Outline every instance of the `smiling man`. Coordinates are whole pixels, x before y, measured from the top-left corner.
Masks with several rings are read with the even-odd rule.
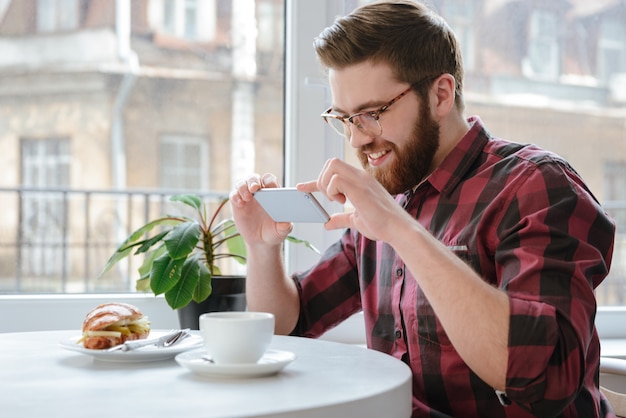
[[[361,170],[335,158],[326,162],[317,180],[297,185],[300,190],[322,192],[331,200],[352,202],[354,212],[333,215],[325,228],[346,228],[343,237],[326,251],[318,264],[306,272],[287,277],[281,258],[282,243],[293,225],[273,222],[251,196],[260,187],[278,187],[275,175],[251,175],[230,194],[236,223],[248,247],[247,299],[250,309],[275,313],[277,332],[316,337],[358,311],[364,311],[368,347],[387,353],[408,364],[413,372],[413,417],[614,417],[598,388],[599,342],[594,323],[596,305],[593,291],[608,274],[613,249],[614,225],[570,164],[556,155],[533,146],[513,143],[492,136],[477,116],[464,117],[462,60],[454,35],[442,19],[422,5],[408,1],[384,1],[366,5],[337,20],[314,41],[319,60],[328,70],[333,102],[321,117],[353,146],[363,166]]]

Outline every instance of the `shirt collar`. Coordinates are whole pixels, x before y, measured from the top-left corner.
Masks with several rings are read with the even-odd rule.
[[[473,116],[468,118],[470,128],[455,147],[449,153],[440,164],[423,183],[428,183],[442,194],[445,195],[449,194],[466,175],[468,171],[473,165],[481,153],[489,139],[490,135],[484,126],[481,120],[478,116]]]

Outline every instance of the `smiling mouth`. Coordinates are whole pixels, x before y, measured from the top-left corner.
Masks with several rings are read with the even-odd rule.
[[[389,152],[391,151],[387,150],[384,150],[377,152],[368,154],[368,158],[371,160],[377,160],[381,158]]]

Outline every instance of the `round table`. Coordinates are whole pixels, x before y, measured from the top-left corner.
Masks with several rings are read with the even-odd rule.
[[[209,378],[195,374],[180,366],[174,359],[141,363],[115,363],[96,360],[90,356],[63,349],[59,343],[78,335],[78,331],[43,331],[0,334],[0,380],[1,408],[3,416],[43,416],[51,418],[80,416],[204,417],[409,417],[411,413],[411,371],[405,364],[390,356],[358,346],[298,337],[274,336],[270,349],[294,352],[297,358],[275,376],[250,378]]]

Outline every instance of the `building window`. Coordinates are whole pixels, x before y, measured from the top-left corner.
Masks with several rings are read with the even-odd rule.
[[[208,179],[208,163],[209,159],[207,142],[202,138],[180,135],[166,135],[161,137],[160,148],[160,186],[165,189],[170,190],[206,190],[209,188]]]
[[[623,25],[616,19],[608,18],[610,19],[603,19],[600,25],[598,43],[598,78],[605,82],[609,82],[612,75],[620,73],[626,72],[626,31]]]
[[[150,4],[153,23],[160,27],[161,31],[168,35],[192,41],[196,41],[209,42],[214,40],[216,31],[217,9],[216,0],[162,0]]]
[[[38,32],[52,32],[73,30],[77,28],[78,24],[78,0],[37,0],[37,28]]]
[[[471,0],[459,0],[445,3],[445,10],[442,11],[447,21],[454,32],[461,46],[464,66],[465,71],[470,71],[474,69],[475,65],[475,18],[475,2]]]
[[[527,76],[540,78],[555,79],[559,76],[560,70],[559,27],[559,21],[555,13],[544,10],[534,10],[531,16],[529,31],[529,45],[527,58],[525,59],[524,71]]]
[[[21,207],[21,245],[20,252],[21,270],[24,282],[22,286],[28,286],[28,276],[60,277],[63,264],[63,243],[66,239],[67,209],[62,193],[40,193],[35,190],[24,192]],[[70,144],[68,138],[51,138],[47,139],[21,139],[21,148],[22,186],[28,189],[52,189],[68,187],[70,183]],[[38,281],[36,285],[44,287],[37,290],[56,290],[47,286],[53,282]]]
[[[626,161],[607,161],[604,166],[604,193],[606,201],[607,210],[616,223],[618,231],[626,224],[626,191]],[[606,279],[602,287],[598,289],[597,296],[599,300],[608,305],[623,305],[626,300],[626,292],[624,291],[626,282],[626,237],[622,234],[618,233],[615,239],[613,256],[610,276]]]

